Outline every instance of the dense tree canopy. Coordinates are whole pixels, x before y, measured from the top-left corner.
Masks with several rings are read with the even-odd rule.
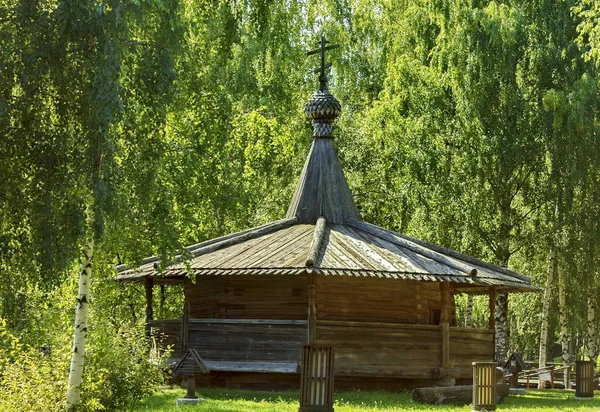
[[[544,288],[549,255],[555,253],[567,285],[569,340],[585,333],[587,292],[598,290],[600,169],[599,119],[600,7],[594,0],[476,1],[425,0],[223,1],[128,0],[124,1],[0,0],[0,304],[0,316],[7,328],[32,345],[64,341],[66,313],[59,321],[53,309],[64,312],[81,246],[88,235],[96,238],[96,299],[114,328],[141,320],[141,291],[133,287],[121,288],[104,281],[118,262],[134,264],[152,253],[167,261],[186,245],[283,217],[310,142],[310,132],[301,109],[317,84],[305,54],[323,34],[342,47],[331,54],[331,90],[342,103],[344,111],[335,130],[336,144],[360,212],[365,220],[507,266],[529,275]],[[509,347],[535,356],[539,341],[541,295],[515,296],[508,325]],[[164,314],[180,311],[177,293],[165,292]],[[558,340],[558,316],[550,316],[550,342]],[[85,208],[90,199],[95,212],[92,227],[86,227]],[[42,325],[51,318],[63,325],[52,332]],[[555,307],[557,294],[552,290],[550,306]]]

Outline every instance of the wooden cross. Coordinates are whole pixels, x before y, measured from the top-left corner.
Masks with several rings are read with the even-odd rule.
[[[332,45],[326,46],[327,43],[329,43],[325,38],[325,36],[321,36],[320,48],[307,52],[307,56],[314,55],[312,54],[320,53],[321,60],[321,64],[320,68],[315,69],[311,72],[320,73],[319,77],[320,85],[320,90],[325,90],[327,87],[327,78],[325,72],[325,70],[331,67],[331,63],[325,63],[325,51],[337,48],[340,45]]]

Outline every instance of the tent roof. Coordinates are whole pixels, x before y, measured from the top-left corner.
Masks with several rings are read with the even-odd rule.
[[[282,275],[295,276],[309,274],[332,276],[354,276],[454,283],[456,290],[474,293],[487,293],[491,286],[500,291],[531,291],[540,289],[532,285],[528,277],[457,252],[414,239],[361,221],[334,147],[330,126],[341,110],[339,103],[326,89],[319,89],[305,106],[306,115],[314,122],[313,142],[285,219],[262,226],[190,246],[166,268],[158,268],[158,257],[146,258],[138,268],[128,268],[124,264],[117,267],[119,281],[140,281],[148,277],[160,282],[181,281],[187,274],[204,275]]]
[[[473,293],[486,293],[492,285],[499,291],[531,291],[539,289],[531,285],[529,278],[514,272],[444,248],[426,243],[358,220],[350,220],[343,224],[329,224],[323,217],[314,224],[300,223],[297,218],[282,220],[247,231],[201,243],[188,249],[189,259],[182,258],[161,270],[157,264],[158,260],[148,261],[134,270],[120,265],[117,278],[122,281],[139,281],[148,277],[155,278],[158,283],[182,280],[188,272],[197,275],[278,275],[297,276],[311,273],[328,276],[349,276],[441,282],[445,281],[455,284],[455,290]]]

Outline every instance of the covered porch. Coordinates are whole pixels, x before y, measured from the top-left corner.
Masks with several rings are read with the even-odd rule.
[[[445,324],[433,325],[316,320],[316,343],[335,347],[335,377],[346,377],[401,379],[417,384],[421,381],[436,381],[440,384],[452,385],[457,380],[471,380],[473,361],[492,361],[494,357],[494,329],[480,329],[449,326]],[[171,357],[178,359],[188,348],[196,349],[211,372],[277,373],[294,374],[299,372],[302,346],[307,343],[308,321],[298,320],[211,319],[199,318],[184,318],[174,320],[154,320],[149,322],[153,335],[164,345],[169,345],[173,351]]]

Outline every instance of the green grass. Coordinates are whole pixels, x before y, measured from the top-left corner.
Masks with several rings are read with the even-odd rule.
[[[185,390],[177,388],[166,388],[141,403],[135,411],[171,411],[242,412],[298,412],[298,391],[288,391],[268,392],[215,388],[199,388],[196,394],[206,400],[195,406],[176,407],[176,399],[185,396]],[[421,405],[411,401],[409,393],[400,393],[351,391],[335,393],[335,412],[346,412],[439,411],[467,412],[471,410],[470,405],[461,406],[439,405]],[[600,392],[594,399],[583,401],[574,399],[574,391],[566,390],[531,390],[524,395],[510,395],[502,404],[498,405],[497,411],[544,412],[600,412]]]

